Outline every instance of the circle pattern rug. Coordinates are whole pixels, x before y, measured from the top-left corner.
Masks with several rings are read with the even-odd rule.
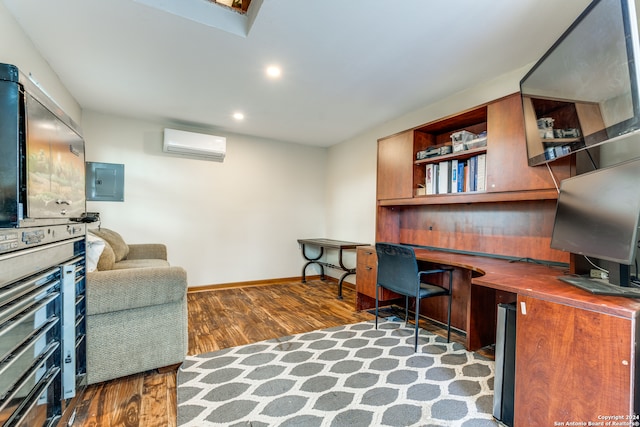
[[[186,427],[224,426],[338,427],[355,426],[457,426],[474,427],[499,425],[492,417],[494,362],[475,353],[466,351],[459,343],[449,343],[439,336],[420,330],[418,351],[414,353],[414,331],[412,326],[405,328],[403,322],[395,320],[380,320],[377,331],[373,321],[348,325],[275,339],[195,356],[188,356],[178,373],[178,425]]]

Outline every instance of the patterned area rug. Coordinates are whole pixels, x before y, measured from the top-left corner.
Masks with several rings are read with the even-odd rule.
[[[413,328],[404,328],[404,322],[394,320],[380,320],[378,331],[372,321],[280,338],[195,356],[188,356],[178,374],[178,425],[186,427],[223,426],[277,426],[316,427],[373,426],[457,426],[474,427],[499,425],[492,419],[494,362],[475,353],[466,351],[459,343],[447,343],[442,337],[420,330],[418,353],[413,352]]]

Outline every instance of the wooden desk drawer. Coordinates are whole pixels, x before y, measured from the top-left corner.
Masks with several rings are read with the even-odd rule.
[[[357,249],[356,286],[357,293],[362,294],[375,299],[376,291],[377,269],[377,257],[374,246],[364,246]],[[381,291],[380,300],[383,301],[399,298],[398,295],[384,288]]]

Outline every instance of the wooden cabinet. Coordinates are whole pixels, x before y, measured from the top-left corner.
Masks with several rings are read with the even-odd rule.
[[[630,418],[634,413],[635,387],[638,369],[635,348],[638,338],[636,318],[624,318],[601,312],[592,311],[519,295],[516,327],[515,426],[541,426],[566,425],[567,421],[586,423],[574,425],[607,425],[603,424],[589,424],[603,421],[602,416],[612,415],[625,417],[617,421],[632,425],[635,420]]]
[[[377,276],[377,254],[374,246],[362,246],[357,248],[356,286],[356,310],[363,310],[375,307],[376,286]],[[380,288],[380,305],[388,305],[390,301],[400,297],[398,295],[386,289]]]
[[[413,131],[411,130],[379,140],[378,145],[377,197],[377,199],[394,199],[411,198],[413,195]]]
[[[397,205],[445,204],[509,200],[531,200],[556,197],[556,183],[572,174],[570,159],[563,160],[548,167],[529,167],[521,96],[517,93],[454,115],[378,140],[378,169],[377,198],[380,205]],[[478,156],[483,156],[486,162],[482,178],[485,182],[485,188],[480,191],[450,192],[446,194],[424,194],[420,189],[426,185],[427,165],[449,162],[465,163]],[[475,134],[486,134],[486,146],[420,159],[420,154],[433,148],[451,144],[451,135],[463,130]],[[507,193],[501,195],[489,193]]]
[[[516,94],[488,104],[488,115],[487,130],[489,147],[487,157],[487,192],[507,192],[541,190],[555,190],[555,184],[549,170],[545,167],[528,167],[527,148],[524,130],[523,109],[520,96]],[[568,158],[553,164],[552,171],[557,182],[570,176],[570,160]]]
[[[378,141],[378,182],[376,222],[376,240],[467,251],[557,262],[569,262],[569,254],[549,248],[559,182],[571,175],[576,161],[570,157],[547,165],[532,167],[528,163],[522,100],[519,92],[380,140]],[[417,191],[425,182],[426,165],[446,161],[464,162],[483,154],[486,161],[485,191],[422,195]],[[448,154],[420,159],[418,153],[451,143],[451,134],[466,131],[477,135],[486,133],[486,145]]]

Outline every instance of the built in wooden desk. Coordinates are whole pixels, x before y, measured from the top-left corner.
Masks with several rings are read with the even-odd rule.
[[[516,341],[515,427],[570,425],[567,422],[585,423],[576,425],[606,425],[602,417],[615,416],[631,425],[639,419],[630,418],[640,413],[640,358],[636,348],[640,342],[640,326],[637,321],[640,311],[640,300],[620,297],[594,295],[556,279],[565,272],[562,268],[496,258],[425,249],[415,249],[419,261],[428,265],[446,265],[454,267],[452,324],[466,333],[466,347],[471,350],[495,343],[496,319],[496,305],[501,302],[515,302],[517,306]],[[441,321],[446,313],[443,302],[434,297],[424,301],[426,307],[420,311]]]
[[[346,268],[343,262],[343,251],[348,250],[354,250],[359,246],[366,246],[366,243],[360,243],[321,238],[315,238],[311,239],[298,239],[304,259],[307,261],[302,269],[302,282],[306,283],[306,267],[312,264],[316,264],[320,266],[321,272],[321,279],[325,280],[324,266],[338,270],[345,271],[339,279],[338,288],[338,299],[342,299],[342,290],[344,279],[348,276],[356,273],[356,268]],[[333,264],[320,260],[324,253],[325,249],[333,249],[338,251],[338,265]],[[309,246],[319,248],[319,253],[314,256],[309,256],[305,249]]]

